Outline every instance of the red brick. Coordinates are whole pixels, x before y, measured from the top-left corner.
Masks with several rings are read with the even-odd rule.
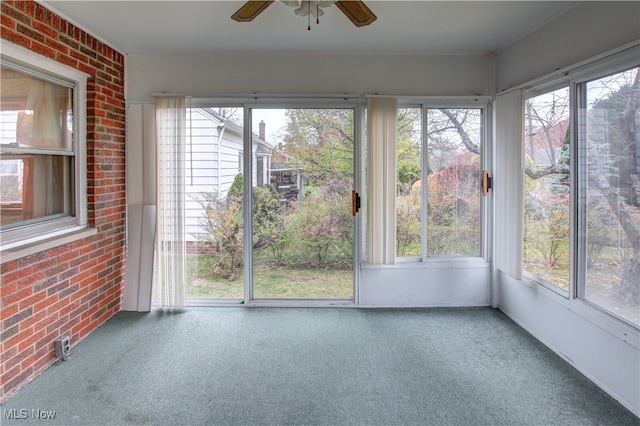
[[[46,270],[35,270],[35,272],[28,276],[22,279],[17,282],[19,290],[26,287],[32,285],[37,282],[46,279]]]
[[[34,333],[32,328],[27,329],[23,330],[16,334],[10,338],[3,341],[3,350],[12,347],[29,338]]]
[[[31,49],[37,53],[46,56],[50,58],[56,58],[56,51],[53,49],[41,43],[34,41],[32,41],[31,45]]]
[[[51,314],[59,311],[63,308],[69,303],[70,299],[68,298],[64,298],[55,303],[51,304],[48,308],[46,313]]]
[[[16,260],[4,263],[0,266],[0,273],[4,275],[5,274],[14,270],[18,269],[19,261],[17,260]]]
[[[2,298],[16,292],[18,289],[18,284],[19,283],[16,282],[8,284],[3,284],[0,288],[0,298]],[[7,306],[6,303],[5,306]]]
[[[21,11],[11,7],[5,2],[2,2],[1,9],[0,9],[3,16],[7,16],[13,18],[14,20],[26,25],[30,25],[32,19],[26,14]]]
[[[71,54],[72,57],[73,55],[73,51],[70,52],[68,47],[65,45],[53,39],[49,38],[45,39],[45,44],[55,50],[63,54]]]
[[[28,26],[22,23],[18,22],[16,25],[16,32],[23,34],[28,37],[32,40],[40,43],[44,43],[45,37],[43,34],[39,33]],[[33,44],[32,47],[33,50]]]
[[[6,15],[2,14],[0,18],[0,25],[4,26],[12,30],[15,30],[16,26],[16,21],[12,18]]]
[[[32,366],[35,363],[36,359],[35,354],[32,354],[27,356],[22,360],[21,364],[21,368],[25,369]],[[33,350],[31,346],[28,350]],[[24,352],[27,353],[27,351]]]
[[[36,3],[34,6],[34,12],[33,16],[38,20],[40,21],[44,21],[44,16],[46,12],[45,13],[45,8],[39,4]]]
[[[8,282],[16,282],[21,279],[27,277],[29,277],[32,273],[33,269],[29,266],[4,275],[3,280],[5,283]]]
[[[34,365],[33,364],[34,371],[40,372],[42,371],[51,364],[56,361],[53,350],[46,350],[43,355],[39,355],[38,351],[38,359]]]
[[[46,333],[44,330],[40,330],[34,334],[29,334],[31,335],[27,338],[21,341],[18,346],[18,351],[21,352],[25,351],[28,348],[34,345],[35,345],[35,343],[46,335]]]
[[[58,299],[58,298],[57,294],[53,294],[55,295],[50,296],[38,303],[34,305],[34,312],[45,311],[51,304],[55,303]]]
[[[49,325],[50,325],[58,319],[58,315],[44,315],[43,311],[42,314],[43,318],[40,319],[40,321],[34,324],[34,328],[37,329],[47,329]],[[37,344],[36,346],[36,350],[40,349],[39,348]]]
[[[21,363],[25,358],[30,356],[30,355],[34,354],[34,350],[33,349],[29,349],[23,352],[18,352],[18,354],[14,356],[9,359],[7,359],[3,366],[3,371],[7,371],[13,368],[17,365]]]
[[[7,306],[20,301],[27,298],[33,294],[33,289],[29,287],[11,294],[7,295],[2,298],[3,306]]]
[[[47,271],[47,276],[50,277],[56,275],[57,275],[62,272],[63,272],[69,268],[69,263],[65,262],[66,263],[61,263],[54,267],[49,268]]]
[[[75,59],[65,54],[61,53],[57,53],[56,58],[57,61],[71,67],[77,67],[78,63],[79,62]]]
[[[57,31],[56,31],[52,28],[42,23],[37,21],[33,21],[32,26],[33,29],[53,39],[57,38]]]
[[[35,307],[35,305],[39,302],[43,300],[47,297],[47,295],[45,291],[41,291],[41,292],[36,293],[29,297],[24,299],[23,300],[19,302],[20,309],[25,309],[29,307]]]
[[[8,393],[11,390],[20,386],[24,382],[28,380],[33,373],[33,369],[30,367],[23,370],[15,376],[4,377],[0,380],[3,384],[2,390],[4,394]]]
[[[16,303],[7,307],[3,307],[0,311],[0,321],[2,321],[7,318],[11,317],[11,316],[16,314],[19,310],[19,305],[20,304]]]
[[[2,345],[2,388],[0,392],[0,404],[8,394],[36,376],[55,361],[52,341],[61,332],[70,333],[75,341],[79,341],[98,327],[120,309],[123,289],[126,215],[125,192],[125,161],[124,56],[48,10],[36,1],[2,1],[1,37],[89,74],[87,89],[87,128],[88,216],[90,224],[98,229],[97,235],[21,259],[1,264],[2,284],[0,291],[2,301],[0,319],[4,321]]]

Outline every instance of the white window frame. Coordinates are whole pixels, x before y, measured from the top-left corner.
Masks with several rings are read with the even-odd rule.
[[[555,81],[531,88],[524,91],[523,102],[531,98],[565,88],[569,89],[569,127],[570,149],[570,203],[573,203],[574,191],[573,175],[574,171],[573,165],[574,161],[573,150],[576,143],[574,135],[574,91],[570,83],[570,78],[564,77]],[[550,282],[543,277],[523,268],[523,277],[530,282],[540,285],[559,295],[564,298],[568,298],[574,285],[574,269],[576,249],[573,239],[575,230],[573,224],[575,220],[575,210],[570,207],[569,230],[569,289],[565,290],[557,285]],[[526,142],[523,135],[522,144]]]
[[[575,266],[572,270],[573,280],[573,288],[570,288],[572,297],[599,311],[640,330],[640,325],[621,315],[609,308],[589,299],[586,293],[586,265],[587,249],[585,245],[585,239],[587,227],[585,212],[588,206],[585,199],[578,195],[589,189],[581,183],[581,176],[585,171],[585,164],[582,155],[586,149],[585,142],[581,137],[579,128],[584,125],[583,118],[579,112],[581,108],[585,108],[584,101],[584,89],[589,82],[603,78],[610,75],[620,73],[633,68],[640,67],[640,61],[637,55],[639,49],[635,48],[631,53],[627,52],[614,56],[611,60],[605,60],[594,65],[592,69],[588,69],[581,72],[571,81],[571,90],[573,98],[572,114],[575,118],[571,123],[573,134],[572,142],[575,146],[571,151],[577,160],[571,168],[572,175],[571,182],[575,188],[572,203],[577,220],[573,221],[575,236],[572,240],[575,253]]]
[[[524,86],[526,97],[530,97],[568,85],[570,90],[570,180],[571,184],[570,195],[571,210],[570,225],[570,258],[569,291],[567,292],[537,276],[524,270],[523,282],[530,286],[538,286],[548,290],[551,297],[559,297],[568,308],[614,334],[625,336],[625,341],[631,336],[637,336],[640,325],[589,299],[585,296],[586,282],[585,278],[586,252],[585,241],[579,236],[585,233],[584,209],[585,205],[579,198],[578,192],[585,189],[579,183],[579,175],[584,164],[580,157],[580,150],[584,141],[579,140],[579,110],[582,101],[580,91],[584,83],[639,66],[638,53],[640,53],[640,44],[632,43],[613,52],[564,70],[560,73],[539,80],[529,86]]]
[[[19,46],[3,41],[1,59],[2,63],[25,74],[44,79],[73,89],[73,135],[72,148],[75,164],[75,186],[74,190],[75,206],[75,216],[66,216],[61,218],[45,219],[35,223],[27,223],[0,232],[0,249],[3,263],[13,258],[29,254],[26,250],[34,252],[61,244],[66,242],[61,238],[76,235],[72,239],[77,239],[96,232],[80,232],[88,228],[87,191],[86,147],[86,87],[88,75],[78,70],[69,67],[37,54]]]
[[[489,112],[490,100],[487,96],[463,97],[437,97],[433,98],[427,97],[413,98],[415,97],[399,98],[398,108],[421,108],[422,131],[421,140],[422,147],[421,152],[421,178],[423,182],[427,182],[428,166],[428,148],[427,124],[427,109],[481,109],[482,127],[480,154],[481,170],[492,170],[489,166],[489,148],[488,137],[490,129]],[[486,196],[482,196],[479,190],[480,204],[480,231],[479,252],[478,256],[463,255],[459,256],[445,255],[430,255],[427,250],[428,240],[428,231],[427,227],[428,209],[426,208],[428,197],[427,185],[422,185],[421,194],[421,256],[396,256],[396,262],[400,263],[417,262],[427,263],[454,260],[458,262],[488,260],[489,256],[489,248],[487,239],[488,231],[488,217]]]

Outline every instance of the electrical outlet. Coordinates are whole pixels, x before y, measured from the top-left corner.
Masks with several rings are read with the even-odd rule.
[[[66,335],[55,340],[55,347],[56,357],[61,358],[66,361],[70,355],[70,338]]]

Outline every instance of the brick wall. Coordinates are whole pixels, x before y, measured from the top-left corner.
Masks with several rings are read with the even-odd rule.
[[[1,38],[89,74],[87,93],[87,166],[89,223],[99,231],[94,236],[2,264],[0,291],[1,350],[0,369],[0,402],[4,401],[55,361],[54,339],[64,335],[70,335],[73,346],[120,310],[124,279],[125,243],[125,137],[124,56],[33,1],[15,1],[3,0],[1,4]]]

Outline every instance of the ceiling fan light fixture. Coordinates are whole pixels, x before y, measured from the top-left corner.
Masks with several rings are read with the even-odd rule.
[[[319,24],[319,18],[325,14],[322,8],[331,7],[337,0],[280,0],[286,5],[294,8],[294,13],[299,16],[307,17],[308,21],[308,30],[311,30],[311,17],[313,16],[316,20],[316,24]]]
[[[329,7],[335,3],[341,12],[357,27],[367,26],[377,19],[376,15],[366,6],[362,0],[280,0],[286,5],[294,8],[294,13],[299,16],[307,16],[310,30],[311,15],[316,18],[316,23],[319,23],[319,17],[324,14],[323,8]],[[249,0],[237,11],[230,17],[237,22],[251,22],[271,4],[276,0]]]
[[[306,17],[310,15],[316,18],[324,15],[324,11],[322,9],[332,6],[337,0],[281,0],[284,4],[290,7],[294,8],[294,12],[296,15]]]

